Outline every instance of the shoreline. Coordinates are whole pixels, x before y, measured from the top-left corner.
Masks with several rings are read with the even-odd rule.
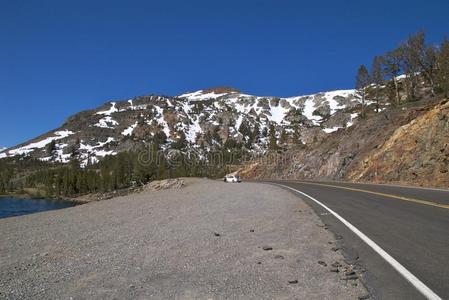
[[[43,196],[36,196],[28,194],[16,194],[13,193],[9,194],[0,194],[0,199],[3,198],[14,198],[18,200],[49,200],[62,201],[76,203],[76,205],[84,204],[89,202],[87,202],[83,201],[76,198],[60,198]]]

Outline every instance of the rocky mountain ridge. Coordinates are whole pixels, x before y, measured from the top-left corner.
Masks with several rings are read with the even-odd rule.
[[[136,97],[125,101],[111,101],[96,109],[81,112],[69,117],[61,127],[25,143],[8,149],[0,154],[0,158],[23,156],[49,161],[66,163],[74,159],[78,160],[84,165],[97,162],[107,155],[114,155],[122,151],[134,149],[140,145],[156,141],[166,150],[181,140],[185,149],[194,149],[204,152],[210,151],[227,143],[232,145],[236,143],[252,153],[257,154],[263,153],[267,150],[269,126],[273,126],[279,139],[283,129],[290,137],[296,131],[301,144],[305,144],[324,139],[329,135],[341,128],[350,128],[357,120],[360,101],[354,90],[345,90],[326,92],[309,95],[284,98],[255,96],[242,93],[233,88],[216,88],[188,93],[174,97],[153,95]]]

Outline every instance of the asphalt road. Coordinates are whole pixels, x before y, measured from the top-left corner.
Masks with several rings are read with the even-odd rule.
[[[397,186],[325,182],[274,181],[270,183],[285,185],[307,194],[327,206],[353,225],[384,250],[442,299],[449,299],[449,190],[444,190]],[[340,238],[342,251],[348,259],[364,270],[364,278],[366,286],[374,298],[381,299],[426,299],[422,294],[384,259],[363,241],[345,225],[324,208],[307,197],[296,193],[299,196],[312,206],[333,233]]]

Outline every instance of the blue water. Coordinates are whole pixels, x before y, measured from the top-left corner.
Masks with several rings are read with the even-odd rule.
[[[58,209],[75,206],[76,203],[68,201],[61,200],[39,199],[19,199],[11,197],[0,197],[0,218],[4,218],[8,217],[24,215],[39,212]]]

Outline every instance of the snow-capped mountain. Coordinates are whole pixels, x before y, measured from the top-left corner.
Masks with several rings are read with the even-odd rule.
[[[7,149],[6,147],[0,147],[0,153]]]
[[[111,101],[94,110],[84,111],[69,117],[61,127],[37,138],[0,153],[0,158],[24,155],[47,161],[68,162],[74,157],[83,164],[95,162],[108,155],[114,155],[122,151],[133,149],[139,144],[157,139],[162,142],[162,147],[166,149],[174,142],[185,137],[186,147],[191,147],[207,151],[213,148],[222,146],[229,140],[234,140],[249,151],[264,152],[267,146],[267,133],[270,126],[275,128],[278,138],[282,131],[291,138],[295,132],[295,137],[305,144],[317,139],[322,139],[341,128],[351,127],[357,119],[360,101],[354,90],[342,90],[285,98],[248,95],[231,88],[217,88],[187,93],[174,97],[153,95],[136,97],[125,101]],[[49,143],[54,147],[49,154]]]

